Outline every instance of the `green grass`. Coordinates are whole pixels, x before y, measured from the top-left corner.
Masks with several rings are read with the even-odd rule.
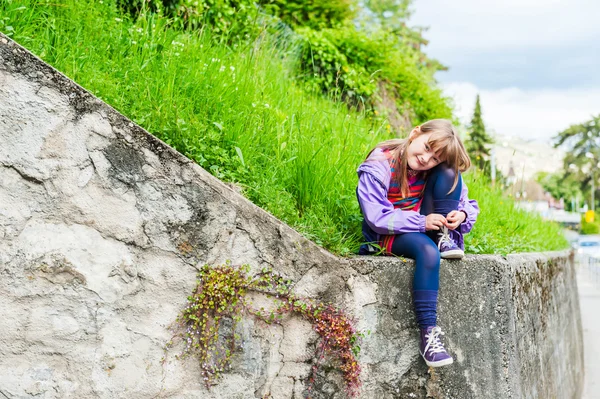
[[[384,123],[351,111],[344,105],[303,91],[293,74],[297,51],[293,46],[286,46],[267,34],[255,43],[230,47],[211,39],[208,34],[183,32],[172,27],[167,19],[156,15],[144,15],[135,22],[119,12],[111,0],[0,0],[0,31],[8,35],[146,129],[198,163],[220,179],[240,185],[246,197],[289,224],[314,241],[336,253],[346,254],[355,250],[360,241],[360,215],[354,192],[357,180],[355,170],[375,143],[391,137]],[[474,231],[466,241],[469,252],[494,253],[552,250],[565,246],[556,236],[557,228],[514,209],[511,202],[488,190],[481,179],[472,178],[469,183],[471,197],[478,199],[483,211]]]
[[[517,208],[513,200],[505,197],[499,189],[491,189],[489,181],[482,173],[466,173],[465,181],[469,189],[469,197],[477,199],[481,212],[472,232],[465,237],[465,250],[470,253],[490,253],[505,254],[519,252],[530,252],[559,250],[567,248],[569,244],[564,235],[560,226],[556,223],[544,221],[541,216]]]

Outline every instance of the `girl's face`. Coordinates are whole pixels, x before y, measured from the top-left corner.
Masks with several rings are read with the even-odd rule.
[[[408,165],[412,170],[419,171],[426,171],[438,165],[441,161],[439,154],[434,153],[428,143],[431,133],[417,135],[414,129],[409,136],[411,140],[412,140],[407,149],[407,161]]]

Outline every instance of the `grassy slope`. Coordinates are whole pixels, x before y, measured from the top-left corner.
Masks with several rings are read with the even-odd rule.
[[[481,209],[480,215],[472,233],[466,236],[466,251],[472,253],[492,253],[505,254],[519,252],[531,252],[566,249],[569,245],[558,224],[544,221],[540,216],[516,208],[513,200],[503,196],[499,189],[494,190],[490,188],[489,180],[479,173],[469,173],[466,177],[470,198],[476,198]]]
[[[118,12],[111,1],[65,0],[60,1],[0,0],[0,29],[148,130],[222,179],[242,185],[244,195],[320,244],[337,253],[348,253],[355,249],[360,239],[360,217],[354,194],[356,182],[355,169],[375,142],[390,138],[384,126],[327,99],[307,94],[299,88],[290,73],[295,56],[285,51],[269,38],[245,47],[231,48],[216,43],[200,33],[183,33],[169,27],[165,19],[155,16],[146,16],[134,22]],[[481,178],[471,175],[467,180],[472,198],[478,199],[483,211],[474,231],[467,238],[467,249],[472,252],[495,253],[558,249],[566,245],[556,226],[542,223],[537,217],[515,210],[512,204],[489,190]]]

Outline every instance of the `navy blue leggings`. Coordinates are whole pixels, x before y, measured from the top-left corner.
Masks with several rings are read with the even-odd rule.
[[[438,248],[433,239],[438,232],[432,231],[425,234],[421,233],[410,233],[400,234],[395,237],[392,248],[393,254],[414,259],[416,264],[412,290],[439,290],[439,277],[440,255]],[[445,216],[452,210],[456,211],[462,188],[462,177],[460,176],[456,187],[449,195],[448,193],[452,187],[455,175],[454,170],[443,163],[433,169],[428,178],[421,206],[421,214],[439,213]]]

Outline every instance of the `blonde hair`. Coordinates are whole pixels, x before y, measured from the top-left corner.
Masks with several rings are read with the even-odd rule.
[[[413,139],[421,135],[431,133],[428,143],[434,153],[437,154],[442,162],[446,162],[455,172],[454,184],[448,193],[452,192],[457,187],[459,176],[459,171],[464,172],[471,166],[471,162],[467,152],[452,124],[449,120],[441,119],[433,119],[419,126],[415,127],[413,137],[402,139],[394,139],[383,142],[377,145],[377,147],[389,151],[392,158],[396,159],[396,163],[398,170],[397,179],[402,195],[409,196],[408,170],[407,158],[403,156]]]

